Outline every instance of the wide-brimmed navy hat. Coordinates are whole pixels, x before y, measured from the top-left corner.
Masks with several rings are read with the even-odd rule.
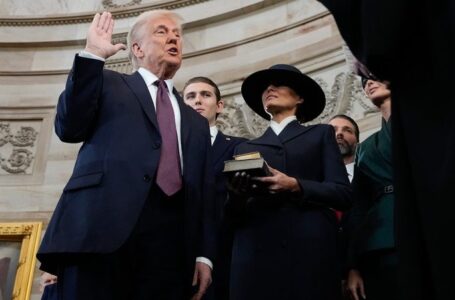
[[[270,115],[266,112],[262,102],[262,95],[266,88],[271,84],[279,86],[286,86],[292,88],[304,101],[298,108],[296,114],[297,119],[301,122],[307,122],[316,118],[324,109],[326,100],[324,92],[318,83],[295,67],[287,64],[276,64],[267,69],[258,71],[252,74],[245,79],[241,88],[242,96],[250,108],[265,119],[270,120]]]

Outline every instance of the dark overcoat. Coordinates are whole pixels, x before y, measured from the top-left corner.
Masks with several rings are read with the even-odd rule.
[[[351,190],[345,167],[335,139],[335,134],[332,126],[322,125],[303,126],[294,120],[277,136],[270,127],[260,138],[241,143],[236,149],[236,154],[259,151],[270,166],[298,180],[302,193],[285,192],[270,196],[262,195],[253,196],[245,202],[231,193],[226,208],[227,217],[237,221],[232,257],[231,282],[231,299],[239,300],[248,299],[306,299],[319,300],[338,299],[340,295],[340,282],[337,257],[337,221],[333,209],[344,211],[351,206]]]

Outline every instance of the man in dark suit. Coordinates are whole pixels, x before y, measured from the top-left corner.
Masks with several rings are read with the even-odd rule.
[[[212,148],[213,168],[215,177],[216,191],[216,219],[219,232],[218,250],[213,285],[209,292],[210,296],[217,300],[229,299],[229,280],[230,258],[232,249],[232,231],[229,225],[224,221],[223,216],[224,207],[227,196],[226,182],[227,178],[223,173],[224,165],[224,161],[232,159],[235,147],[242,142],[248,140],[244,138],[224,135],[216,126],[216,120],[219,114],[223,112],[224,103],[218,86],[210,79],[206,77],[194,77],[187,81],[183,90],[183,95],[185,103],[193,108],[208,120],[210,128]]]
[[[355,57],[363,63],[376,78],[390,81],[393,94],[392,137],[395,204],[396,242],[399,260],[398,268],[400,284],[401,299],[433,299],[455,299],[455,291],[452,280],[455,263],[455,246],[447,241],[453,233],[452,222],[455,206],[453,201],[448,201],[447,195],[452,195],[455,184],[455,97],[451,87],[455,81],[455,34],[455,1],[449,0],[434,1],[430,0],[417,1],[403,0],[386,1],[380,0],[320,0],[334,16],[341,34]]]
[[[76,56],[64,90],[59,99],[55,124],[56,133],[62,141],[73,143],[83,142],[71,177],[65,188],[47,229],[37,256],[41,263],[41,269],[58,276],[57,287],[60,299],[136,299],[189,299],[193,293],[195,299],[201,299],[211,280],[211,266],[215,251],[213,229],[214,224],[213,197],[214,187],[211,167],[209,130],[206,119],[185,105],[173,86],[172,79],[180,66],[182,58],[181,18],[175,13],[165,10],[147,11],[139,16],[128,34],[129,53],[135,73],[127,75],[103,69],[105,59],[126,48],[123,44],[112,45],[111,40],[114,23],[111,13],[96,14],[88,31],[86,49]]]

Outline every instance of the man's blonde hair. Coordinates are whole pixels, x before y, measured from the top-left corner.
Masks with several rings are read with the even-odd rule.
[[[149,21],[163,17],[169,18],[175,22],[181,30],[183,19],[180,15],[172,11],[164,9],[158,9],[145,12],[139,15],[136,19],[133,25],[128,33],[127,37],[128,57],[132,65],[134,71],[139,68],[137,60],[132,51],[132,47],[134,43],[141,41],[146,33],[146,25]]]

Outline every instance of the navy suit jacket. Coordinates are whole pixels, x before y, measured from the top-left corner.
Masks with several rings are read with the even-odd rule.
[[[128,75],[106,70],[103,62],[77,56],[67,81],[66,88],[59,98],[54,130],[63,142],[76,143],[83,142],[71,177],[66,186],[53,214],[37,255],[42,269],[54,274],[58,266],[66,256],[83,253],[111,253],[120,247],[131,234],[154,182],[160,155],[161,138],[152,100],[146,84],[138,72]],[[185,222],[185,240],[187,260],[194,268],[194,259],[199,255],[213,260],[215,238],[212,233],[214,225],[213,195],[214,185],[211,167],[210,134],[206,119],[184,104],[175,89],[173,92],[178,100],[181,116],[181,141],[182,145]]]
[[[215,175],[216,191],[216,219],[218,222],[221,220],[227,195],[226,184],[227,178],[225,174],[223,174],[224,165],[224,161],[233,159],[234,150],[236,146],[247,139],[243,138],[224,135],[220,130],[218,133],[212,146],[213,170]]]

